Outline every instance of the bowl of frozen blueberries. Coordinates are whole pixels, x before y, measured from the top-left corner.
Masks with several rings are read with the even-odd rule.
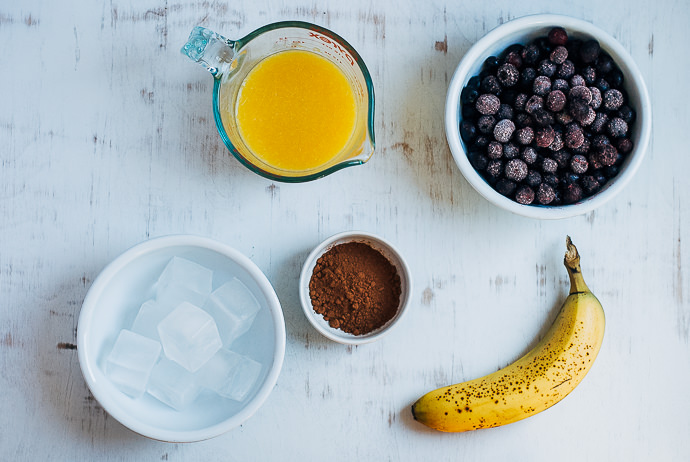
[[[285,348],[285,325],[280,303],[268,279],[254,263],[238,251],[222,243],[198,236],[178,235],[151,239],[129,249],[106,266],[91,285],[84,300],[78,321],[77,346],[80,365],[86,382],[95,399],[114,418],[133,431],[149,438],[170,442],[192,442],[212,438],[242,424],[258,410],[273,389],[282,366]]]
[[[479,194],[495,205],[517,214],[538,219],[560,219],[587,213],[611,199],[627,185],[641,164],[649,142],[651,130],[651,108],[648,93],[641,74],[628,52],[610,35],[588,22],[566,16],[543,14],[522,17],[500,25],[475,43],[461,60],[449,85],[445,111],[446,135],[451,152],[464,177]]]

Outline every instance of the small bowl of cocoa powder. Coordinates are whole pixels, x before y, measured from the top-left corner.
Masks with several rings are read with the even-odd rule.
[[[367,232],[353,231],[336,234],[327,239],[315,248],[306,259],[300,277],[300,300],[307,319],[324,336],[339,343],[355,345],[373,342],[389,331],[401,318],[409,302],[412,284],[409,268],[399,251],[389,241]]]

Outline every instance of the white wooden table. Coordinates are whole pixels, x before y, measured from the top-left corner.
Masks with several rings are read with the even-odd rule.
[[[193,461],[222,460],[439,460],[687,460],[690,454],[690,216],[687,205],[690,183],[688,80],[690,73],[690,5],[669,0],[565,1],[331,1],[76,1],[6,0],[0,4],[0,434],[0,460],[158,460]],[[92,397],[82,378],[75,349],[77,320],[84,295],[101,268],[127,248],[151,237],[186,232],[215,238],[245,253],[269,276],[283,305],[287,328],[287,355],[278,383],[265,405],[244,425],[218,438],[195,444],[166,444],[138,436],[107,415]],[[536,12],[564,13],[588,20],[615,36],[633,56],[646,80],[654,107],[653,136],[646,160],[632,183],[615,200],[587,215],[555,222],[535,221],[501,211],[477,195],[455,167],[442,128],[445,91],[454,68],[468,48],[487,31],[509,19]],[[377,151],[369,163],[308,184],[277,184],[251,173],[228,154],[215,130],[211,110],[212,77],[178,53],[192,27],[200,24],[235,39],[264,24],[285,19],[306,20],[330,28],[352,42],[368,65],[375,83]],[[440,434],[412,420],[409,407],[418,396],[436,387],[474,378],[506,365],[527,350],[549,325],[568,289],[562,261],[566,233],[579,245],[586,280],[605,306],[608,327],[600,355],[586,380],[563,402],[530,419],[504,427],[462,434]],[[325,340],[308,324],[298,303],[298,273],[309,250],[327,236],[350,228],[375,232],[393,241],[409,258],[415,285],[411,310],[397,330],[376,344],[349,348]]]

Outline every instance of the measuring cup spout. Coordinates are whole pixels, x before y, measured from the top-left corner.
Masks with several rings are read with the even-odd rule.
[[[235,53],[235,42],[224,37],[208,29],[198,26],[191,31],[187,43],[181,48],[181,53],[185,55],[195,62],[201,65],[212,74],[215,78],[219,78],[229,70]]]

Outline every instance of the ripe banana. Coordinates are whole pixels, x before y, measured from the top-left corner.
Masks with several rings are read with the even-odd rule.
[[[564,261],[570,280],[570,292],[553,324],[543,339],[527,354],[505,368],[484,377],[431,391],[417,400],[412,407],[412,414],[416,420],[434,429],[447,432],[460,432],[503,425],[518,421],[547,409],[565,397],[580,383],[591,367],[599,351],[604,336],[605,318],[601,304],[589,290],[581,274],[578,250],[567,236],[566,242],[567,250]]]

